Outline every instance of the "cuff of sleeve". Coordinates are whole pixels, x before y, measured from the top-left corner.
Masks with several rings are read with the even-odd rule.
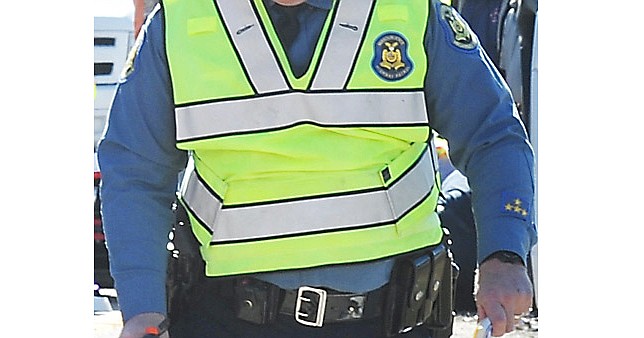
[[[531,222],[520,220],[513,217],[500,217],[496,219],[486,222],[494,226],[486,226],[481,222],[478,226],[478,261],[479,265],[484,259],[493,253],[499,251],[509,251],[518,254],[526,263],[528,254],[536,242],[536,230],[534,226]]]
[[[124,322],[136,315],[141,313],[152,312],[159,313],[167,315],[166,296],[165,282],[166,276],[161,273],[147,271],[144,273],[138,273],[134,274],[130,273],[121,274],[115,277],[115,284],[119,306]]]
[[[497,251],[488,256],[482,260],[480,264],[482,264],[491,259],[496,259],[500,261],[505,263],[518,264],[526,266],[526,261],[521,257],[517,253],[509,251],[501,250],[502,251]]]

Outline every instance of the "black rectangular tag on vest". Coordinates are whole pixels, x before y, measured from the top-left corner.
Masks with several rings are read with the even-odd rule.
[[[391,178],[391,174],[389,168],[390,167],[385,167],[381,172],[381,177],[384,183],[386,184]]]

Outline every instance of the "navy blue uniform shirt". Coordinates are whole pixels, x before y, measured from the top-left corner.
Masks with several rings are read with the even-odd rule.
[[[106,130],[98,148],[98,158],[103,181],[101,190],[103,218],[112,271],[124,320],[143,312],[166,312],[165,285],[167,261],[167,235],[174,219],[170,206],[175,198],[178,174],[185,166],[187,153],[176,148],[173,100],[164,43],[164,16],[162,9],[157,11],[144,27],[131,73],[121,80],[113,101]],[[450,26],[440,14],[440,3],[433,0],[425,44],[428,55],[428,69],[425,89],[430,125],[449,141],[450,155],[456,167],[468,177],[473,192],[472,201],[479,232],[479,261],[496,250],[508,250],[519,253],[524,259],[536,240],[532,206],[534,193],[533,154],[524,129],[515,110],[509,89],[491,63],[478,46],[468,49],[456,44]],[[391,266],[391,261],[339,267],[311,269],[298,272],[262,274],[262,278],[286,287],[305,285],[327,286],[339,290],[359,292],[376,288],[387,282]],[[294,69],[308,65],[320,28],[331,5],[331,0],[308,1],[309,7],[299,13],[301,31],[287,54]],[[269,7],[271,14],[275,8]]]

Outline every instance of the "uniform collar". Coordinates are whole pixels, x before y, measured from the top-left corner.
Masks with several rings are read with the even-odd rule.
[[[305,3],[311,6],[319,8],[325,10],[329,10],[331,9],[333,0],[306,0]],[[264,0],[264,2],[267,7],[275,5],[275,2],[272,0]]]
[[[321,9],[328,10],[330,10],[332,6],[332,0],[308,0],[305,2],[311,6],[317,7]]]

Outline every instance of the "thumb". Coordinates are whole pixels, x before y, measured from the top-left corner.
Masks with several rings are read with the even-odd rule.
[[[477,311],[478,322],[479,322],[485,318],[487,317],[484,307],[478,304],[476,305]]]

